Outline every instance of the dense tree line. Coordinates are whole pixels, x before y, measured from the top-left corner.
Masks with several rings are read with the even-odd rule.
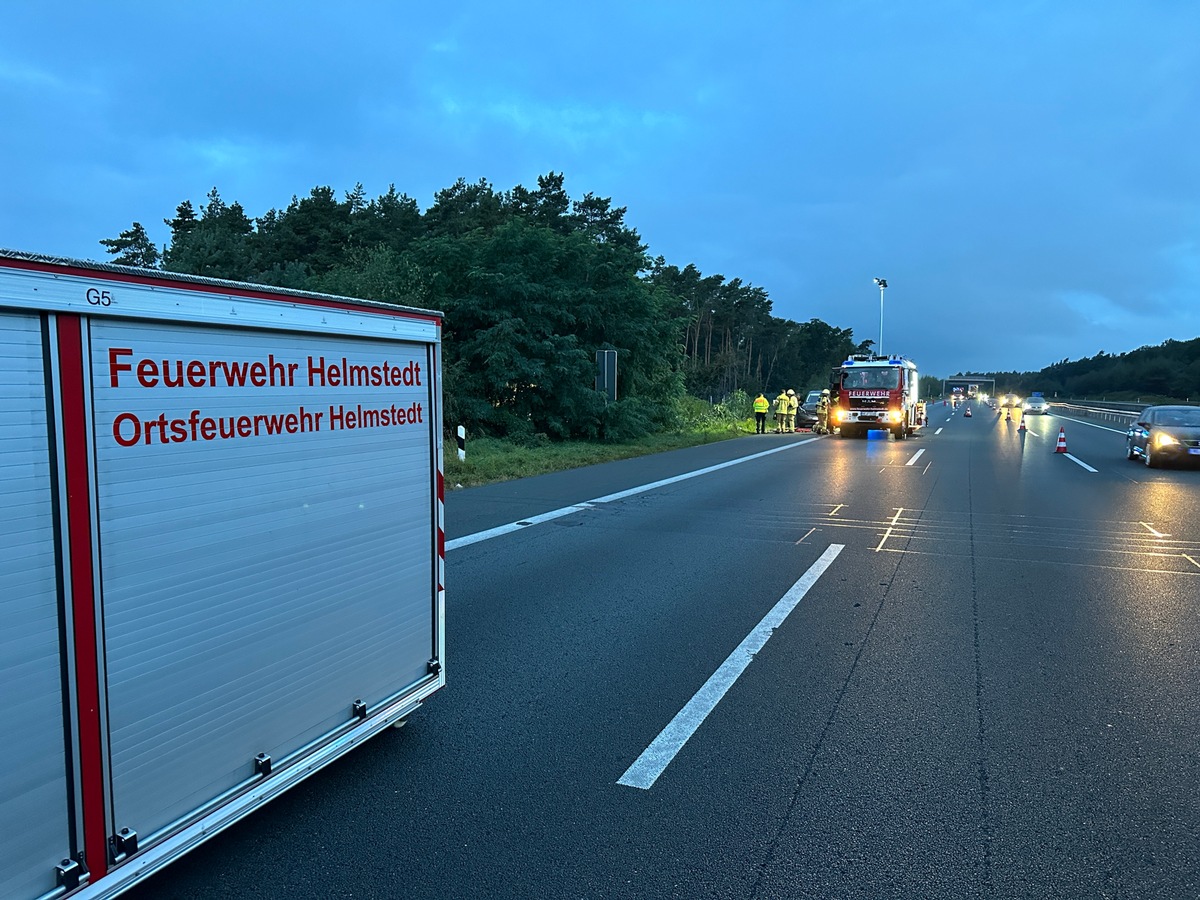
[[[998,372],[985,374],[996,379],[997,391],[1009,391],[1025,394],[1037,390],[1049,397],[1158,401],[1163,400],[1200,400],[1200,337],[1189,341],[1168,340],[1159,345],[1143,347],[1119,354],[1101,352],[1094,356],[1074,361],[1064,359],[1035,372]]]
[[[170,241],[160,252],[140,223],[101,244],[121,264],[349,296],[444,311],[443,360],[447,423],[464,424],[475,432],[517,437],[544,434],[551,438],[624,438],[673,426],[684,394],[717,399],[734,392],[823,386],[829,367],[870,343],[855,344],[851,332],[814,319],[803,324],[773,316],[765,289],[650,257],[637,232],[625,223],[626,209],[589,193],[574,201],[565,193],[562,173],[538,177],[537,187],[498,192],[489,183],[460,181],[438,192],[428,210],[394,188],[369,201],[361,185],[339,199],[331,187],[318,187],[285,207],[252,219],[238,202],[227,203],[214,187],[198,210],[186,199],[169,219]],[[594,387],[596,350],[618,351],[618,402],[610,403]]]

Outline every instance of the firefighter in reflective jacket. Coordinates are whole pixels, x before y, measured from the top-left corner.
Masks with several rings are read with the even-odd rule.
[[[765,429],[767,414],[770,408],[770,403],[762,392],[759,392],[753,403],[753,409],[755,414],[756,426],[756,433],[761,434],[765,433]]]
[[[824,389],[821,394],[816,407],[817,417],[817,422],[814,430],[819,434],[830,434],[829,423],[830,399],[830,390]]]
[[[787,413],[790,407],[790,399],[785,389],[780,394],[775,400],[775,405],[776,433],[782,433],[786,422]]]

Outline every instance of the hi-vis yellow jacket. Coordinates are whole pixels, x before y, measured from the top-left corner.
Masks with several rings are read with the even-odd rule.
[[[770,406],[770,402],[766,399],[764,395],[760,393],[754,401],[753,404],[753,408],[756,413],[764,413],[769,411]]]

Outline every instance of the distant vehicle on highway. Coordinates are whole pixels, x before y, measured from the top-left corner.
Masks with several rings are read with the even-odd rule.
[[[803,410],[815,419],[817,414],[817,407],[822,394],[821,390],[810,390],[807,394],[802,404]]]
[[[1049,403],[1041,396],[1031,396],[1022,403],[1022,409],[1024,414],[1047,414],[1049,411]]]
[[[1153,468],[1170,463],[1189,461],[1200,463],[1200,407],[1179,405],[1148,406],[1130,426],[1127,433],[1127,459],[1134,460],[1140,458],[1146,466]]]
[[[1007,393],[1003,395],[1000,404],[1002,408],[1014,408],[1021,405],[1020,397],[1012,393]]]

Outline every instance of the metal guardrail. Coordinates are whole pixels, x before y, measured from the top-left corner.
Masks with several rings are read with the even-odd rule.
[[[1060,409],[1069,413],[1116,423],[1127,426],[1137,419],[1138,414],[1145,408],[1145,404],[1137,405],[1136,409],[1123,409],[1115,407],[1131,405],[1113,403],[1105,406],[1083,405],[1072,403],[1050,401],[1051,409]]]

